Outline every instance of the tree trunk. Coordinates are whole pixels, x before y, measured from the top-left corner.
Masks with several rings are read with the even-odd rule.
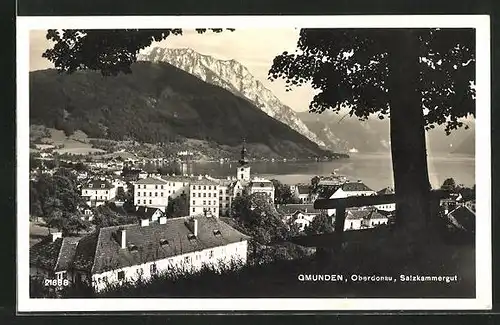
[[[396,229],[410,242],[422,240],[429,229],[430,209],[430,186],[428,172],[423,110],[421,100],[421,95],[418,89],[419,69],[419,41],[414,30],[395,30],[391,32],[389,55],[389,73],[388,84],[390,95],[390,131],[392,160],[396,201]]]

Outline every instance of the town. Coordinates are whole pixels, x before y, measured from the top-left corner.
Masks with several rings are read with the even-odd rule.
[[[32,224],[44,222],[48,232],[40,235],[41,240],[33,242],[30,249],[30,272],[32,279],[51,279],[58,283],[53,291],[64,284],[85,283],[95,292],[140,279],[149,280],[157,275],[179,270],[188,273],[196,272],[205,267],[216,268],[232,263],[243,266],[249,262],[250,242],[261,233],[245,233],[245,222],[237,222],[249,217],[241,215],[261,209],[257,218],[264,218],[266,212],[277,216],[286,227],[285,231],[296,236],[333,231],[336,209],[319,210],[314,208],[313,202],[320,198],[335,199],[356,196],[373,196],[394,193],[390,187],[375,191],[359,180],[351,180],[332,171],[331,175],[320,175],[313,178],[310,184],[286,184],[252,175],[246,147],[243,143],[239,160],[233,175],[222,179],[208,175],[148,173],[133,167],[133,162],[121,159],[93,165],[75,164],[79,168],[56,167],[48,168],[44,160],[31,170],[31,210]],[[344,231],[357,231],[391,224],[394,220],[396,207],[394,203],[363,207],[347,208]],[[475,198],[470,192],[463,191],[441,202],[441,214],[459,229],[474,226]],[[73,186],[77,197],[74,202],[66,201],[71,194],[65,193],[49,202],[35,201],[43,195],[42,191],[71,191]],[[57,184],[62,178],[75,180],[74,185],[65,185]],[[54,188],[41,182],[51,177],[56,178]],[[450,179],[442,185],[456,187]],[[244,202],[250,202],[250,210],[242,208]],[[58,204],[65,205],[58,210],[53,207]],[[73,210],[67,211],[74,204]]]

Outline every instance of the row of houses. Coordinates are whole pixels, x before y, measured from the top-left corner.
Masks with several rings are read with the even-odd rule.
[[[83,237],[62,237],[62,233],[53,233],[30,248],[30,276],[61,280],[66,279],[73,284],[85,283],[98,292],[110,286],[140,279],[147,280],[154,276],[170,272],[195,272],[204,266],[217,268],[234,261],[242,265],[246,264],[249,237],[233,228],[218,218],[205,216],[187,217],[168,219],[155,209],[149,209],[139,221],[134,224],[101,228],[94,232]]]

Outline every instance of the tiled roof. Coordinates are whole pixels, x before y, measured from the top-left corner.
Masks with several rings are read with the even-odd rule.
[[[141,179],[134,183],[137,184],[144,184],[149,185],[153,184],[154,185],[160,185],[167,184],[167,181],[158,178],[149,177],[142,179]]]
[[[321,198],[329,198],[342,186],[340,185],[323,185],[321,186],[320,186],[317,192],[318,192],[318,197]]]
[[[53,242],[51,236],[47,236],[41,241],[30,248],[30,264],[51,271],[60,271],[69,269],[74,258],[77,245],[81,237],[69,237],[59,238],[54,241]]]
[[[475,220],[476,214],[472,210],[465,206],[460,206],[448,213],[448,217],[450,220],[456,227],[465,229],[465,230],[475,232]]]
[[[133,214],[142,219],[151,219],[154,213],[161,209],[149,207],[139,206],[135,212]]]
[[[310,193],[310,189],[308,185],[298,185],[297,188],[299,194],[308,194]]]
[[[62,239],[62,243],[58,260],[55,271],[68,270],[72,265],[75,255],[77,245],[81,237],[65,237]]]
[[[342,185],[342,189],[345,191],[373,191],[363,183],[361,182],[347,182]]]
[[[381,219],[386,219],[388,218],[377,211],[378,210],[372,209],[348,209],[346,219],[354,220],[361,219],[372,219],[376,220]]]
[[[241,233],[217,218],[207,217],[195,217],[198,221],[198,236],[193,239],[188,238],[192,233],[186,224],[187,218],[170,219],[164,224],[155,223],[142,227],[138,224],[101,228],[98,233],[90,235],[86,238],[81,240],[78,246],[75,264],[81,269],[89,271],[93,274],[101,273],[105,271],[149,262],[191,252],[217,247],[249,239],[247,235]],[[115,238],[115,234],[120,227],[126,230],[126,237],[127,245],[132,244],[137,247],[137,251],[131,251],[127,248],[123,249]],[[161,245],[159,240],[167,240],[169,244]],[[221,235],[215,234],[215,230],[219,230]]]
[[[285,205],[281,205],[277,206],[277,211],[284,214],[292,214],[298,211],[300,211],[310,213],[318,213],[321,211],[314,208],[313,204],[287,204]]]
[[[37,243],[31,247],[29,252],[30,256],[30,265],[34,265],[40,268],[48,270],[54,271],[56,266],[60,250],[62,243],[62,238],[57,239],[53,242],[51,236],[47,236],[41,241]]]
[[[394,190],[391,188],[387,187],[382,189],[377,192],[378,195],[390,194],[394,194]]]
[[[113,188],[112,184],[106,180],[102,180],[98,179],[96,180],[92,180],[83,186],[81,187],[84,189],[109,189]],[[104,187],[101,187],[101,185],[104,185]],[[92,187],[89,186],[92,185]]]
[[[265,187],[270,188],[274,187],[273,183],[271,181],[263,180],[251,180],[249,186],[252,187]]]
[[[188,183],[193,181],[197,179],[197,176],[191,176],[173,175],[162,175],[161,178],[168,182],[177,182]]]
[[[190,185],[218,185],[218,183],[216,181],[204,178],[200,180],[198,179],[194,179],[190,181]]]

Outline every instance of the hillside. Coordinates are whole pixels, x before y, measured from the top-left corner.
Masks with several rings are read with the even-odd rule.
[[[115,77],[103,77],[98,72],[82,71],[69,75],[59,74],[54,69],[30,72],[30,124],[39,124],[64,130],[70,134],[75,130],[82,130],[91,138],[106,138],[116,140],[127,140],[132,139],[142,142],[155,143],[178,142],[187,139],[197,139],[220,145],[235,147],[240,146],[243,138],[256,148],[260,148],[263,156],[275,155],[302,158],[331,154],[286,125],[270,117],[248,101],[221,88],[207,83],[177,68],[165,63],[138,62],[132,66],[132,74],[122,75]]]
[[[360,121],[356,118],[347,116],[343,118],[343,114],[336,114],[332,112],[324,112],[320,114],[301,112],[299,116],[309,128],[309,129],[317,134],[321,140],[328,144],[332,142],[340,144],[339,150],[348,150],[354,148],[362,152],[381,152],[390,150],[389,119],[380,120],[377,118],[370,118],[366,121]],[[474,142],[475,136],[475,121],[473,120],[466,123],[471,127],[467,129],[462,128],[454,131],[448,136],[444,133],[444,126],[439,126],[432,130],[426,132],[428,151],[436,153],[467,153],[474,152],[473,147],[466,149],[465,146],[471,147],[465,142],[463,149],[453,150],[467,139]]]
[[[187,72],[199,78],[204,81],[225,89],[236,95],[247,99],[264,112],[273,118],[287,125],[322,147],[326,145],[315,133],[311,131],[290,107],[284,104],[268,89],[257,79],[253,76],[247,68],[240,63],[234,60],[219,60],[211,56],[202,54],[188,48],[169,49],[165,48],[153,47],[137,55],[139,59],[144,61],[159,62],[166,62]]]

